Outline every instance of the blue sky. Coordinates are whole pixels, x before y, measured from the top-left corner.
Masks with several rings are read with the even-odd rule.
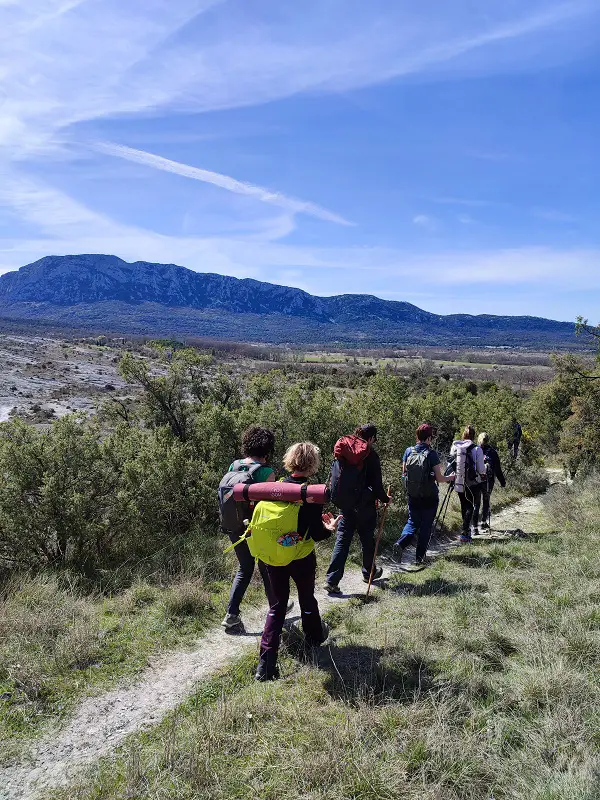
[[[247,0],[0,0],[0,271],[10,270],[49,254],[105,252],[131,260],[173,262],[195,269],[294,285],[317,294],[363,292],[410,302],[439,313],[533,314],[569,320],[579,314],[600,321],[600,0]]]

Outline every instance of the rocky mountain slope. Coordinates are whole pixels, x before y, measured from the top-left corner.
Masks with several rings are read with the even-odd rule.
[[[128,263],[112,255],[74,255],[70,256],[49,256],[0,277],[0,317],[16,320],[30,320],[62,326],[147,334],[209,335],[242,340],[307,343],[414,344],[435,344],[454,340],[457,345],[493,345],[556,346],[572,344],[573,324],[539,318],[480,315],[435,315],[406,302],[389,301],[368,295],[313,296],[299,289],[208,273],[199,273],[179,266],[142,262]]]

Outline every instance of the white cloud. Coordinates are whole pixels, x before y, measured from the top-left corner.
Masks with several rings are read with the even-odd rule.
[[[436,230],[437,226],[437,221],[435,218],[425,214],[418,214],[412,217],[412,223],[417,227],[427,231],[432,232]]]
[[[294,214],[300,213],[315,217],[322,220],[342,225],[352,225],[342,217],[315,204],[286,196],[278,192],[235,179],[229,176],[174,161],[148,152],[109,142],[99,142],[94,145],[96,150],[109,155],[121,158],[153,168],[173,173],[188,178],[210,184],[234,193],[255,198],[262,202],[278,206]]]
[[[545,221],[563,223],[573,223],[577,222],[577,218],[573,215],[555,209],[535,208],[531,212],[534,217]]]
[[[373,291],[380,294],[392,293],[398,281],[407,293],[426,282],[439,296],[447,291],[445,287],[515,288],[532,289],[543,285],[548,292],[568,291],[583,285],[590,294],[600,290],[600,250],[556,249],[537,247],[459,252],[416,253],[400,249],[377,247],[310,247],[277,242],[278,225],[286,225],[285,218],[273,220],[273,228],[242,236],[166,236],[137,227],[120,224],[81,205],[62,193],[14,176],[0,183],[0,204],[14,209],[20,217],[39,227],[43,234],[37,239],[0,240],[0,271],[13,269],[48,254],[86,253],[103,252],[117,255],[127,260],[145,260],[179,264],[197,270],[299,284],[317,294],[329,294],[364,290],[365,278]]]

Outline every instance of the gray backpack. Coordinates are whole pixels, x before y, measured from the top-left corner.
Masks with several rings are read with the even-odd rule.
[[[254,482],[254,475],[264,465],[260,463],[245,464],[242,460],[237,460],[232,464],[232,469],[225,474],[220,482],[218,490],[220,524],[223,531],[236,533],[244,528],[244,519],[251,519],[250,503],[245,502],[235,502],[233,495],[233,487],[238,484],[248,484]]]
[[[408,496],[414,499],[432,499],[437,498],[438,494],[437,486],[431,475],[432,469],[429,457],[430,449],[418,450],[414,446],[405,462],[406,470],[406,488]]]

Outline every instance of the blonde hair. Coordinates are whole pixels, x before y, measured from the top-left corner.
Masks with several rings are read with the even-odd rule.
[[[487,432],[483,432],[478,436],[477,443],[480,447],[489,443],[489,435]]]
[[[283,459],[283,463],[286,470],[291,473],[298,472],[308,473],[309,475],[313,475],[318,471],[320,464],[320,450],[316,445],[311,442],[301,442],[291,445],[287,450]]]
[[[475,429],[473,425],[469,424],[465,428],[463,432],[463,440],[469,440],[474,441],[476,433]]]

